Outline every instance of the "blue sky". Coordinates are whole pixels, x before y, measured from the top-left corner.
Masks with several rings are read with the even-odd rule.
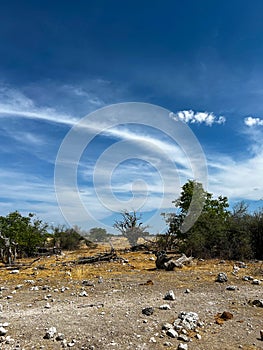
[[[262,206],[263,190],[262,182],[263,164],[263,108],[262,104],[263,90],[263,1],[255,0],[251,3],[242,0],[222,1],[99,1],[7,1],[0,3],[0,107],[1,173],[0,211],[2,216],[17,209],[24,214],[34,212],[44,221],[57,224],[66,222],[62,214],[71,213],[66,219],[67,224],[77,224],[86,229],[97,226],[104,227],[113,232],[112,226],[118,212],[124,209],[135,209],[140,211],[154,234],[165,227],[159,212],[172,210],[171,201],[179,195],[181,187],[187,179],[195,177],[191,163],[195,147],[201,146],[207,169],[206,189],[214,194],[227,196],[231,204],[244,200],[250,204],[251,211]],[[131,102],[143,103],[159,106],[172,113],[169,118],[185,124],[192,149],[184,154],[180,148],[182,142],[163,134],[171,122],[160,115],[160,128],[152,128],[150,118],[141,119],[144,125],[136,125],[126,117],[131,105],[124,105],[128,108],[118,119],[119,124],[102,131],[103,126],[113,122],[110,105]],[[84,131],[88,141],[77,159],[62,159],[70,162],[67,174],[73,169],[77,170],[78,198],[88,214],[80,213],[72,189],[74,178],[64,178],[63,187],[65,211],[57,201],[58,187],[54,186],[54,174],[61,144],[73,127],[76,138],[67,145],[67,151],[73,154]],[[88,118],[78,129],[74,129],[83,118],[93,112],[93,125]],[[170,128],[173,136],[178,124]]]

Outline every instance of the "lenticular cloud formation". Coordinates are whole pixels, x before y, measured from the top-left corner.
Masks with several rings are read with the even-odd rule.
[[[190,123],[195,124],[193,123],[199,124],[203,123],[208,126],[212,126],[214,124],[224,124],[226,120],[226,118],[222,116],[216,117],[213,113],[203,112],[195,112],[191,110],[183,110],[185,111],[180,111],[174,114],[173,112],[170,116],[176,120],[180,120],[186,123]]]

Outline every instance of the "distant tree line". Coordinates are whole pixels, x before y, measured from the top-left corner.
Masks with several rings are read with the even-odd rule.
[[[248,206],[243,202],[236,204],[231,212],[230,210],[227,197],[220,196],[214,199],[212,194],[204,191],[202,184],[191,180],[189,180],[183,187],[179,198],[173,202],[177,211],[173,213],[163,214],[168,226],[167,232],[163,235],[159,235],[157,239],[159,247],[165,250],[175,248],[179,251],[191,255],[206,258],[243,259],[263,259],[263,209],[257,211],[253,213],[248,213]],[[189,215],[195,215],[195,211],[200,214],[193,225],[189,230],[183,230],[183,224]],[[193,203],[191,204],[194,193],[195,197]]]
[[[10,213],[6,216],[0,216],[0,260],[5,263],[11,263],[15,261],[16,257],[31,257],[38,253],[40,248],[53,248],[69,250],[77,249],[83,243],[89,246],[92,242],[90,241],[81,234],[78,227],[68,228],[64,226],[50,226],[34,216],[36,214],[29,213],[26,217],[17,211],[14,212]]]
[[[183,185],[180,197],[173,202],[175,206],[175,212],[163,214],[168,228],[165,234],[156,235],[157,249],[162,250],[175,249],[188,255],[205,258],[246,259],[258,259],[263,260],[263,209],[250,213],[247,205],[243,202],[238,203],[230,212],[227,197],[220,196],[215,199],[211,193],[204,191],[202,184],[195,181],[190,180]],[[76,250],[83,244],[93,247],[95,242],[109,241],[112,235],[102,228],[96,227],[87,232],[82,230],[77,226],[70,228],[63,226],[50,226],[31,213],[25,216],[16,211],[4,216],[0,216],[0,259],[5,263],[12,263],[16,257],[33,256],[43,247],[53,247],[65,250]],[[148,226],[143,225],[140,214],[124,210],[121,214],[120,220],[116,220],[113,226],[127,239],[131,246],[137,245],[139,237],[149,237]],[[187,228],[184,223],[188,220],[195,222]]]

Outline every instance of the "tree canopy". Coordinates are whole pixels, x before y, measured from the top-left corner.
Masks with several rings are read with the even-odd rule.
[[[202,257],[217,257],[233,259],[251,258],[253,257],[262,258],[263,254],[263,215],[262,211],[251,214],[248,213],[247,208],[244,202],[239,203],[234,207],[232,213],[229,209],[228,197],[222,196],[214,198],[212,194],[204,190],[202,184],[189,179],[186,184],[183,185],[180,197],[173,202],[176,208],[176,212],[163,215],[168,225],[167,233],[159,239],[161,244],[167,249],[174,247],[187,254],[193,254]],[[187,230],[182,229],[185,220],[192,215],[194,216],[193,225]],[[195,192],[195,200],[192,199]],[[195,217],[196,213],[198,213],[198,217]]]

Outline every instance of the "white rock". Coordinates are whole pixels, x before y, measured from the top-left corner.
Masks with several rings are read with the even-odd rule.
[[[175,300],[175,295],[173,291],[174,290],[170,290],[165,294],[164,299],[165,300]]]
[[[172,328],[170,329],[168,329],[166,333],[169,337],[176,338],[178,337],[178,333]]]
[[[6,328],[2,327],[0,327],[0,336],[4,336],[8,331]]]
[[[23,284],[19,284],[14,288],[17,290],[22,288],[23,286]]]
[[[173,325],[170,323],[164,323],[162,327],[163,330],[166,330],[173,329]]]
[[[56,327],[50,327],[47,331],[44,337],[46,339],[50,339],[54,337],[57,332]]]
[[[151,337],[149,341],[149,342],[154,343],[156,343],[157,342],[155,338],[153,337]]]
[[[183,343],[181,343],[179,344],[177,349],[180,350],[188,350],[188,345]]]
[[[159,309],[164,310],[170,310],[171,309],[170,305],[166,304],[164,304],[160,306]]]

